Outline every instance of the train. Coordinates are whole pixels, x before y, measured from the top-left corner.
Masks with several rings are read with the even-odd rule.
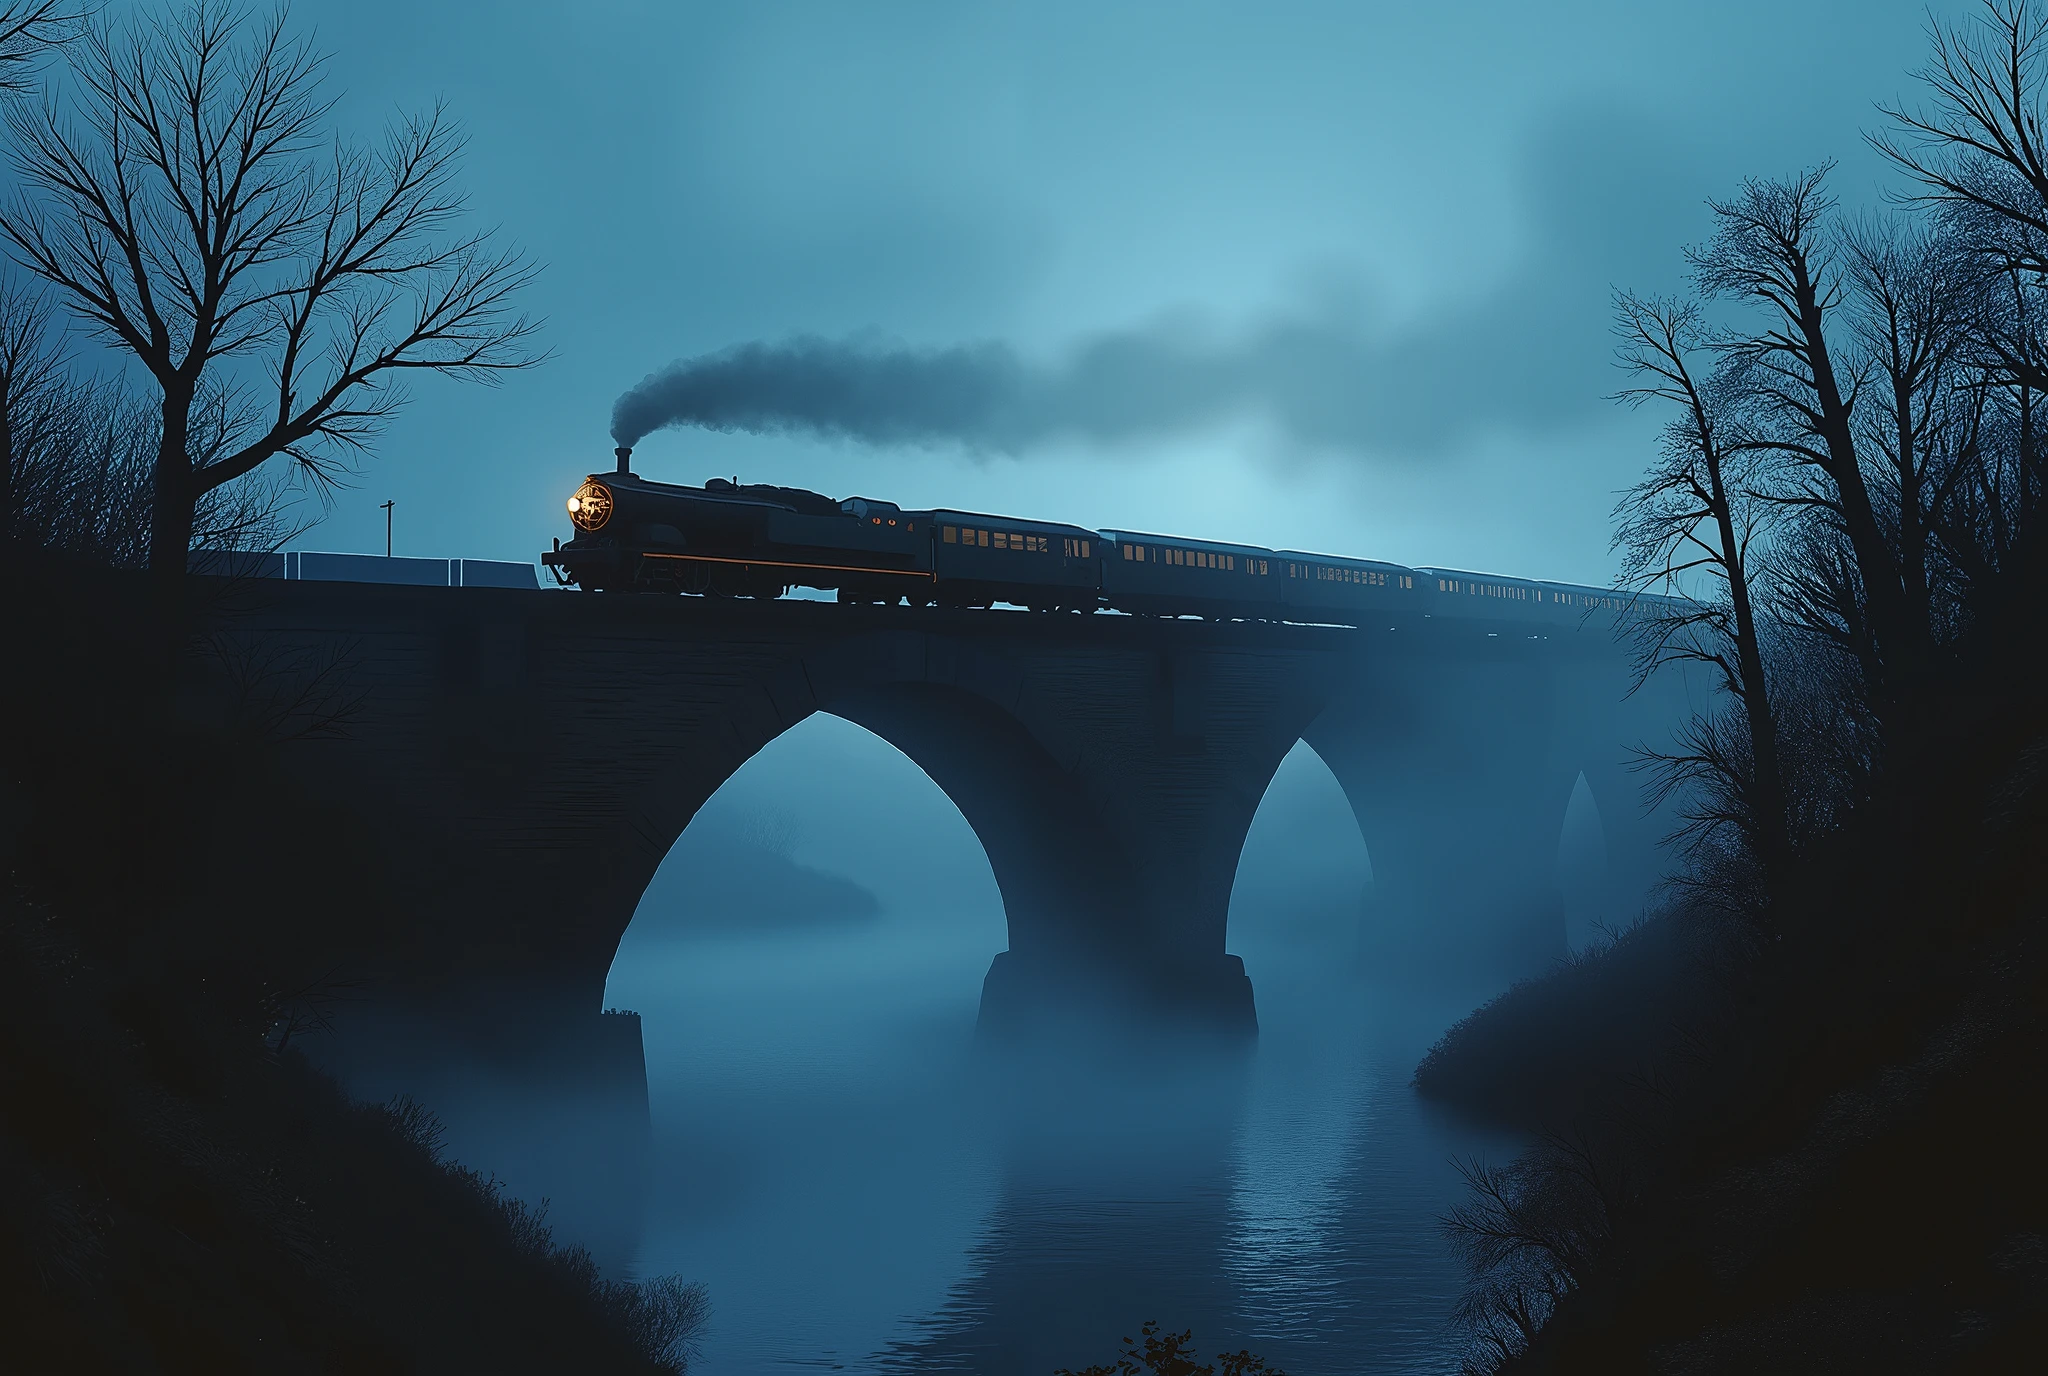
[[[807,490],[714,477],[699,487],[653,481],[631,472],[631,449],[621,447],[615,471],[589,474],[565,505],[575,533],[540,557],[560,584],[595,591],[776,598],[800,587],[833,593],[840,602],[974,608],[1005,604],[1041,612],[1120,612],[1134,615],[1365,626],[1427,615],[1576,627],[1592,615],[1621,612],[1632,598],[1615,590],[1123,530],[1104,530],[954,509],[906,510],[888,501],[859,497],[836,500]]]

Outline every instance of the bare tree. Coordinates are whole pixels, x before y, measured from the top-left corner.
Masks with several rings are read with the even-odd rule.
[[[1565,1296],[1584,1285],[1601,1262],[1631,1195],[1630,1177],[1612,1151],[1597,1150],[1584,1136],[1550,1131],[1507,1166],[1494,1166],[1477,1159],[1454,1162],[1468,1188],[1468,1198],[1439,1219],[1444,1236],[1474,1278],[1455,1315],[1471,1336],[1466,1371],[1489,1371],[1522,1354]]]
[[[114,379],[75,376],[52,324],[47,299],[0,281],[0,541],[116,567],[141,568],[148,557],[153,467],[159,447],[159,411]],[[274,549],[296,532],[288,484],[258,472],[203,493],[195,505],[192,535],[196,546]],[[197,399],[189,433],[195,467],[213,461],[230,441],[236,422],[230,398],[210,384]]]
[[[1660,799],[1693,782],[1709,785],[1688,804],[1688,820],[1696,839],[1730,825],[1739,831],[1769,875],[1781,866],[1788,852],[1787,810],[1772,689],[1767,676],[1759,612],[1752,589],[1753,551],[1778,510],[1763,487],[1763,451],[1750,442],[1719,378],[1698,374],[1696,363],[1713,361],[1698,306],[1621,294],[1617,298],[1618,357],[1633,381],[1618,397],[1634,408],[1656,402],[1676,412],[1663,428],[1659,460],[1617,506],[1615,546],[1623,555],[1623,584],[1639,591],[1657,590],[1672,596],[1639,600],[1631,626],[1638,639],[1638,681],[1670,663],[1695,662],[1711,666],[1721,687],[1739,707],[1746,741],[1731,749],[1712,717],[1679,737],[1674,751],[1650,755]]]
[[[232,6],[200,1],[121,23],[96,17],[66,50],[71,79],[63,98],[10,110],[14,163],[24,190],[0,215],[0,235],[19,264],[49,282],[79,319],[142,362],[161,398],[149,560],[163,587],[180,584],[200,497],[284,454],[315,482],[332,482],[406,397],[400,380],[421,371],[484,380],[540,361],[530,345],[538,325],[511,304],[537,270],[521,253],[494,245],[492,233],[458,227],[467,203],[453,185],[462,140],[442,107],[397,122],[374,151],[328,135],[322,55],[290,34],[284,10],[260,21]],[[210,395],[229,419],[226,445],[194,446],[193,427]]]
[[[1974,24],[1930,22],[1931,60],[1915,73],[1933,96],[1931,107],[1881,106],[1893,127],[1870,136],[1872,146],[1928,189],[1923,202],[1969,212],[1974,223],[1993,230],[1980,245],[2003,250],[2011,264],[2038,276],[2048,272],[2048,146],[2043,143],[2042,61],[2048,50],[2048,23],[2027,0],[1987,0]]]
[[[2048,389],[2048,342],[2039,326],[2041,300],[2048,281],[2048,104],[2042,97],[2048,78],[2048,18],[2034,0],[1987,0],[1973,22],[1930,22],[1932,57],[1917,74],[1932,96],[1926,107],[1889,106],[1890,128],[1872,136],[1872,145],[1922,185],[1921,205],[1937,210],[1972,254],[1995,289],[1986,297],[2000,308],[1981,312],[1972,335],[1983,350],[1984,389],[1991,404],[1991,444],[1957,487],[1958,513],[1946,513],[1948,542],[1967,573],[1980,581],[2002,566],[2036,580],[2048,566],[2032,549],[2039,540],[2037,513],[2048,478],[2044,473],[2035,412],[2038,394]]]
[[[61,44],[70,36],[80,16],[81,6],[66,3],[62,0],[12,0],[0,4],[0,93],[19,92],[27,87],[34,64],[52,48]]]
[[[1786,181],[1748,180],[1733,200],[1709,202],[1717,227],[1709,244],[1688,254],[1702,290],[1762,303],[1766,323],[1754,333],[1727,332],[1719,341],[1720,352],[1745,391],[1745,406],[1767,426],[1746,443],[1783,456],[1803,480],[1802,489],[1784,500],[1838,526],[1855,560],[1870,642],[1865,660],[1877,675],[1870,684],[1873,700],[1884,703],[1919,660],[1921,640],[1905,612],[1896,558],[1863,472],[1854,414],[1864,378],[1839,366],[1828,335],[1843,300],[1826,230],[1834,204],[1823,188],[1830,165],[1821,165]]]
[[[1848,320],[1872,385],[1882,389],[1858,415],[1859,444],[1867,462],[1873,500],[1894,548],[1904,614],[1924,653],[1939,639],[1942,621],[1939,535],[1945,510],[1976,459],[1985,395],[1968,371],[1972,358],[1970,326],[1978,297],[1976,265],[1937,225],[1886,218],[1866,221],[1842,236],[1845,271],[1853,298]]]
[[[22,456],[46,450],[63,416],[58,394],[63,377],[63,357],[52,341],[47,301],[37,295],[23,292],[14,283],[0,283],[0,540],[17,539],[22,507]]]
[[[1949,567],[1952,597],[1958,605],[1980,609],[2004,597],[2039,596],[2028,584],[2043,571],[2037,552],[2044,498],[2048,496],[2048,456],[2042,448],[2042,397],[2032,360],[2048,360],[2048,338],[2042,331],[2042,311],[2048,304],[2048,287],[2020,270],[2005,268],[1986,276],[1971,330],[1977,356],[1966,361],[1975,377],[1970,389],[1979,403],[1974,445],[1943,503],[1934,508],[1940,550]]]

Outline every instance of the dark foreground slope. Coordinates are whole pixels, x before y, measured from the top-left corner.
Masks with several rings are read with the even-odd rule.
[[[175,989],[119,982],[86,957],[68,923],[12,894],[0,902],[0,1289],[16,1317],[0,1328],[0,1368],[17,1372],[145,1371],[674,1371],[670,1341],[702,1300],[674,1286],[639,1287],[603,1281],[582,1252],[553,1247],[537,1218],[475,1176],[438,1160],[423,1110],[352,1104],[291,1050],[275,1056]]]
[[[1470,1229],[1456,1237],[1485,1268],[1473,1318],[1505,1338],[1481,1364],[1514,1372],[2010,1371],[2035,1368],[2048,1304],[2048,1177],[2040,1169],[2048,1091],[2048,751],[2037,676],[2015,672],[1979,677],[1985,691],[1952,698],[1941,733],[1910,774],[1879,789],[1776,897],[1771,920],[1754,928],[1693,914],[1657,935],[1638,939],[1481,1011],[1434,1052],[1417,1078],[1423,1090],[1551,1133],[1475,1198],[1465,1221],[1501,1229],[1510,1245],[1487,1250]],[[1511,1316],[1518,1298],[1542,1312],[1545,1293],[1559,1294],[1554,1315],[1519,1357]]]
[[[294,795],[269,762],[277,741],[295,730],[345,730],[346,699],[324,687],[323,665],[253,661],[233,646],[164,635],[135,585],[84,570],[69,578],[18,580],[6,612],[10,666],[0,691],[10,729],[0,750],[0,1305],[0,1372],[676,1372],[705,1306],[701,1290],[670,1281],[641,1286],[604,1280],[581,1251],[554,1247],[540,1218],[436,1152],[432,1116],[416,1106],[354,1104],[299,1056],[329,1001],[350,996],[346,954],[322,948],[311,933],[373,928],[379,919],[376,867],[348,818]],[[164,665],[202,700],[175,702]]]

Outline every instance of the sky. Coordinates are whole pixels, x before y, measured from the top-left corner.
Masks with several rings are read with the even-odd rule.
[[[1049,428],[998,444],[657,430],[638,445],[638,471],[694,484],[713,473],[896,501],[1584,582],[1608,582],[1610,507],[1647,458],[1655,422],[1617,408],[1608,324],[1612,290],[1681,288],[1684,246],[1706,232],[1705,198],[1830,157],[1845,206],[1876,205],[1885,171],[1861,141],[1883,101],[1913,97],[1928,11],[1903,0],[1723,0],[1719,3],[1216,4],[628,3],[452,5],[326,0],[293,7],[332,55],[339,129],[372,136],[394,112],[445,99],[470,134],[465,179],[476,213],[546,265],[528,296],[552,359],[494,388],[427,380],[302,548],[381,551],[388,498],[399,554],[526,559],[569,530],[561,503],[585,472],[611,467],[610,411],[619,394],[675,360],[801,338],[918,350],[994,347],[1053,374],[1106,347],[1198,357],[1249,383],[1170,423],[1117,432]]]

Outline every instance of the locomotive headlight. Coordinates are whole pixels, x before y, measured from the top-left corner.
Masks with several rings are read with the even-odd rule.
[[[610,490],[600,482],[588,481],[567,501],[566,506],[574,524],[584,531],[598,531],[608,522],[614,507],[614,499]]]

